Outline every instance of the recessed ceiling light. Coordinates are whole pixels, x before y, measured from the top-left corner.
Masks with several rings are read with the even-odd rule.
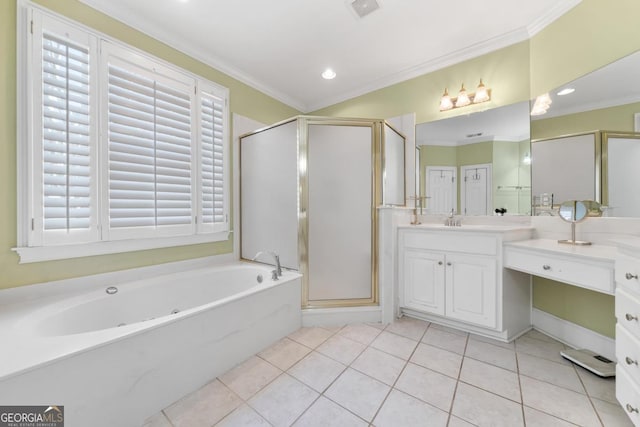
[[[329,80],[330,80],[336,77],[336,73],[332,69],[328,68],[321,74],[324,79]]]
[[[574,88],[568,87],[564,89],[558,92],[557,91],[557,95],[562,96],[570,94],[574,92],[575,90]]]
[[[355,12],[360,18],[362,18],[376,10],[380,7],[376,0],[348,0],[348,1]]]

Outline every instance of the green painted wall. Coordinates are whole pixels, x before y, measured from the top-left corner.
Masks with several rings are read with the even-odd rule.
[[[614,338],[616,321],[614,312],[615,304],[614,296],[604,294],[538,277],[534,277],[533,306],[562,319],[572,322],[606,336]]]
[[[422,170],[420,172],[424,175],[424,166],[457,166],[457,147],[437,146],[430,146],[426,145],[420,147],[420,163]]]
[[[491,163],[493,159],[493,142],[489,141],[485,142],[481,142],[459,146],[457,152],[458,166],[477,164],[482,164]],[[460,173],[459,169],[458,173]]]
[[[633,103],[624,105],[552,118],[531,121],[531,131],[532,139],[544,139],[558,136],[592,131],[597,130],[634,131],[634,113],[640,113],[640,103]]]
[[[640,48],[640,26],[637,21],[640,14],[640,2],[636,0],[582,0],[580,4],[545,28],[530,40],[531,68],[531,98],[571,81],[581,76],[634,52]]]
[[[28,284],[150,265],[232,252],[232,240],[213,244],[204,244],[67,260],[18,265],[18,256],[10,249],[17,245],[16,142],[16,0],[2,0],[0,4],[0,192],[2,199],[0,210],[0,289]],[[232,78],[88,7],[77,0],[62,0],[56,1],[36,0],[36,2],[70,18],[229,88],[230,92],[230,110],[265,123],[275,122],[299,114],[299,112]]]

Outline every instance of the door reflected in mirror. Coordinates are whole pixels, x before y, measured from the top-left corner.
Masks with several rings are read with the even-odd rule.
[[[506,210],[506,215],[531,215],[531,181],[530,168],[531,160],[529,102],[520,103],[466,115],[416,125],[416,143],[419,150],[419,159],[417,171],[420,193],[425,199],[424,214],[446,214],[479,215],[492,215],[497,211]]]

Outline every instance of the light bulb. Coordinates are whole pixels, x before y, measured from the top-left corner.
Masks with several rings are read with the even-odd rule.
[[[469,105],[471,102],[464,87],[463,83],[462,86],[455,103],[456,108],[457,107],[463,107]]]
[[[446,87],[440,103],[440,111],[444,111],[449,110],[453,108],[453,103]]]
[[[490,97],[488,91],[480,78],[480,82],[477,88],[473,101],[473,103],[480,103],[485,102],[490,100]]]

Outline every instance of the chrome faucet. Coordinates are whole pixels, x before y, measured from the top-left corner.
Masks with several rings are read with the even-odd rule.
[[[461,221],[460,219],[456,219],[454,215],[454,209],[452,209],[450,213],[446,219],[444,225],[447,226],[461,226]]]
[[[279,279],[277,278],[282,276],[282,272],[279,255],[278,256],[275,252],[267,251],[259,251],[252,259],[252,261],[256,261],[260,256],[267,254],[273,256],[274,260],[274,264],[275,270],[273,270],[272,274],[272,278],[273,280],[277,280]]]

